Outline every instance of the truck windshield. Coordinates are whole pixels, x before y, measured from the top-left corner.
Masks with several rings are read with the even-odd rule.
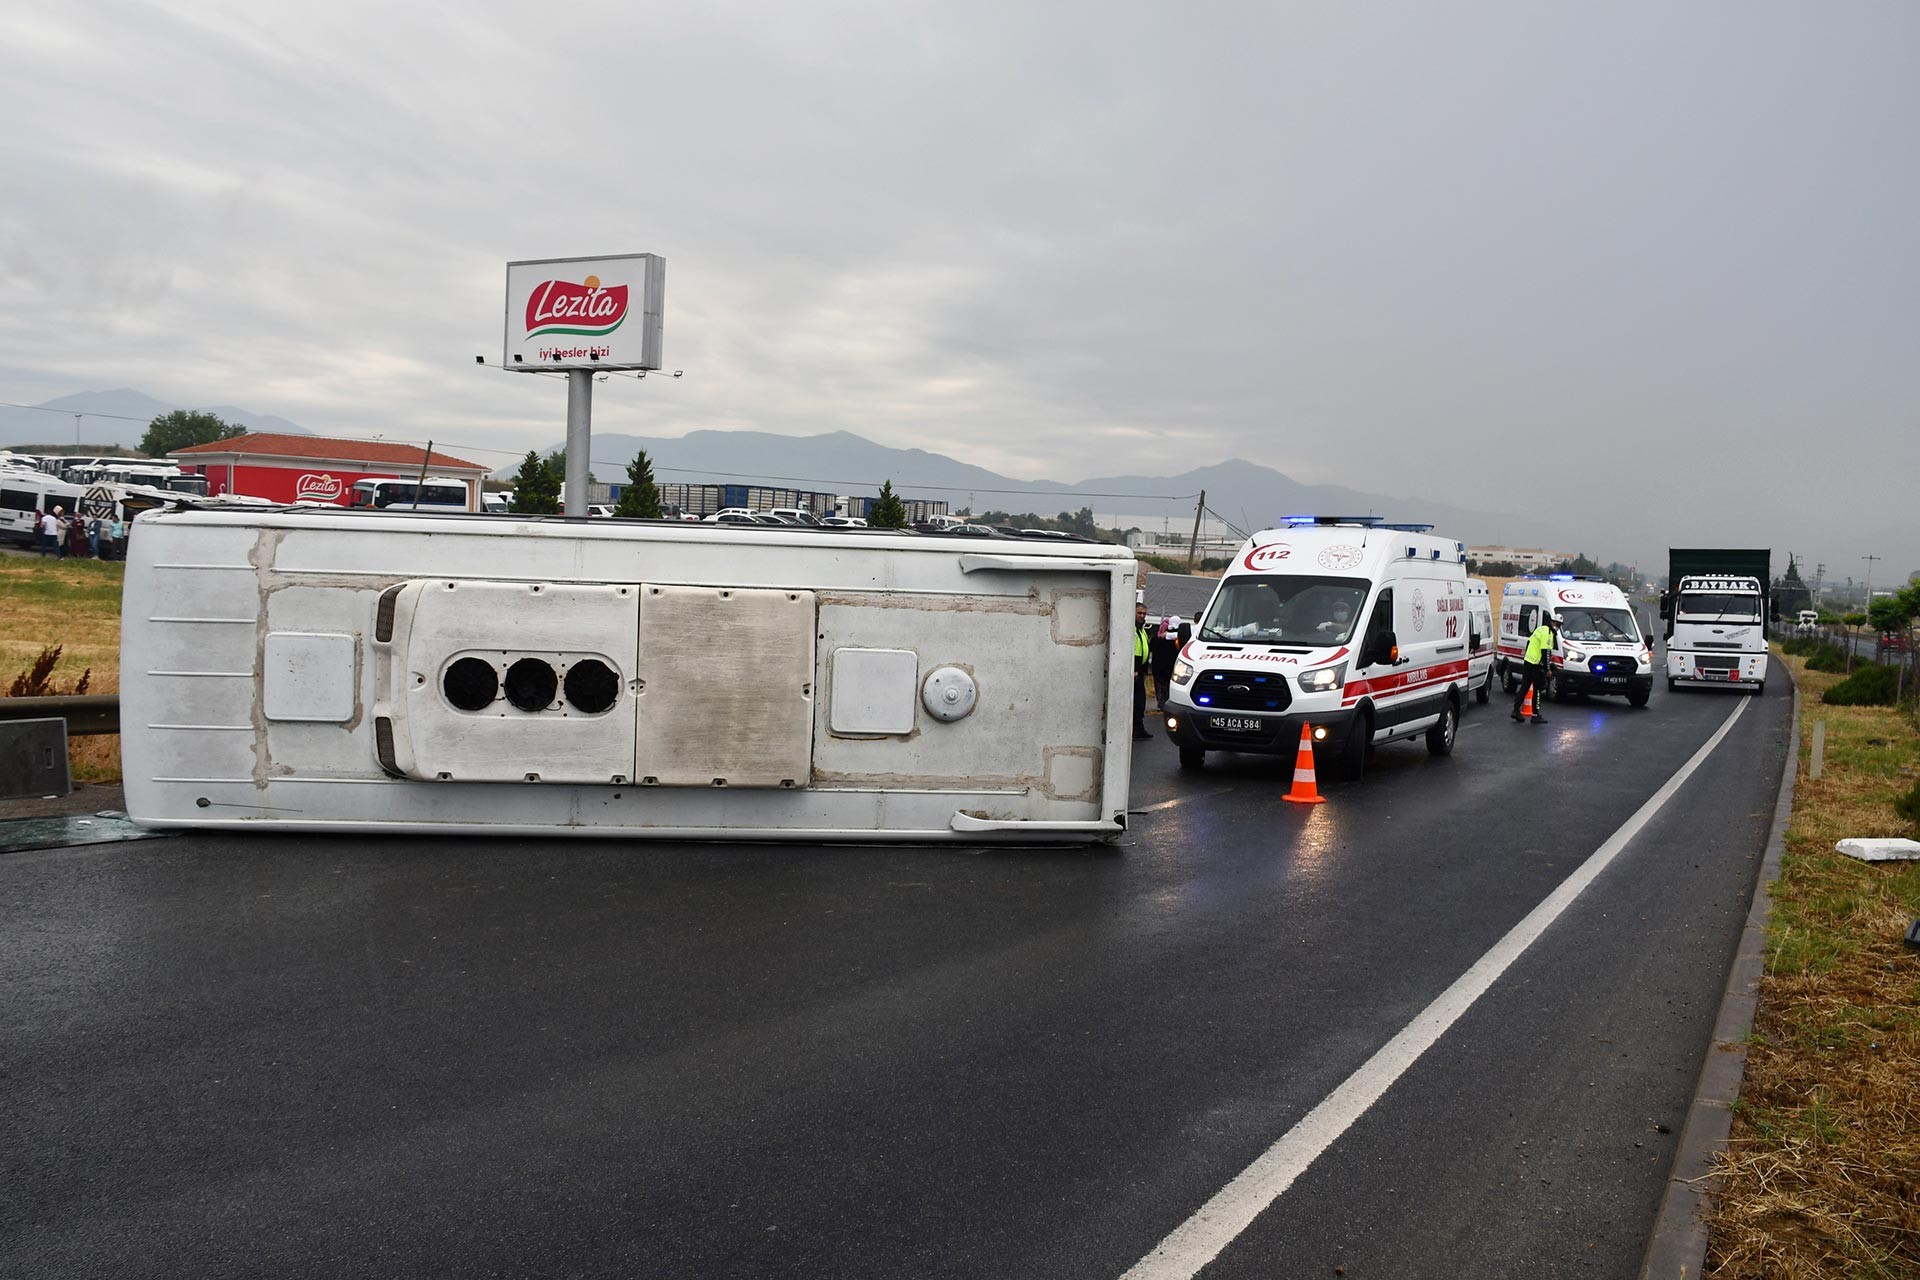
[[[1231,578],[1222,585],[1201,625],[1197,638],[1209,641],[1232,641],[1317,647],[1343,643],[1350,638],[1369,586],[1365,580],[1288,575],[1246,576]]]
[[[1681,594],[1678,611],[1683,616],[1757,619],[1760,614],[1759,596],[1750,594],[1707,592],[1690,592]]]
[[[1560,633],[1562,638],[1569,641],[1593,643],[1635,643],[1639,638],[1637,625],[1631,612],[1623,609],[1605,608],[1562,607]]]

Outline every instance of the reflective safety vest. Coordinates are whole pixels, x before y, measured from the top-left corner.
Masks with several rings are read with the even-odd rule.
[[[1144,662],[1148,660],[1150,655],[1149,633],[1144,626],[1136,626],[1134,636],[1134,643],[1133,650],[1136,661]]]
[[[1544,662],[1546,653],[1553,648],[1553,634],[1550,628],[1542,624],[1530,635],[1525,654],[1525,662],[1530,665],[1537,665]]]

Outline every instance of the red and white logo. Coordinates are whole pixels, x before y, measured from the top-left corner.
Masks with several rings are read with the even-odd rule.
[[[298,479],[295,486],[295,500],[337,501],[345,491],[344,481],[329,474],[304,473]]]
[[[1276,543],[1252,548],[1243,559],[1243,566],[1250,571],[1264,571],[1280,567],[1291,555],[1291,547],[1287,544]]]
[[[1562,602],[1571,603],[1576,603],[1585,599],[1585,592],[1577,589],[1563,589],[1558,592],[1558,597]]]
[[[629,285],[603,286],[597,276],[589,275],[580,283],[550,280],[535,286],[528,299],[525,318],[527,337],[556,333],[601,336],[616,330],[626,317],[629,303]]]

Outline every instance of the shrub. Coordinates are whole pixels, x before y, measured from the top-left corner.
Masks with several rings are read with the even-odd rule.
[[[51,676],[64,650],[61,646],[45,647],[32,665],[13,679],[4,696],[13,697],[74,696],[85,695],[90,685],[91,671],[88,667],[72,686],[64,687]]]
[[[1825,704],[1846,706],[1871,706],[1894,705],[1898,670],[1893,666],[1869,664],[1857,668],[1851,676],[1828,689],[1821,697]]]
[[[1912,788],[1903,796],[1895,797],[1894,806],[1897,813],[1920,828],[1920,780],[1917,780]]]
[[[1844,672],[1847,667],[1847,654],[1839,646],[1829,642],[1819,641],[1814,643],[1808,651],[1807,667],[1811,670],[1833,673]]]

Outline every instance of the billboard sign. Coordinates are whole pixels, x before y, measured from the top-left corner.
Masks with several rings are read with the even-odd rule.
[[[508,262],[503,368],[522,371],[565,369],[655,370],[661,368],[664,259],[653,254]]]

